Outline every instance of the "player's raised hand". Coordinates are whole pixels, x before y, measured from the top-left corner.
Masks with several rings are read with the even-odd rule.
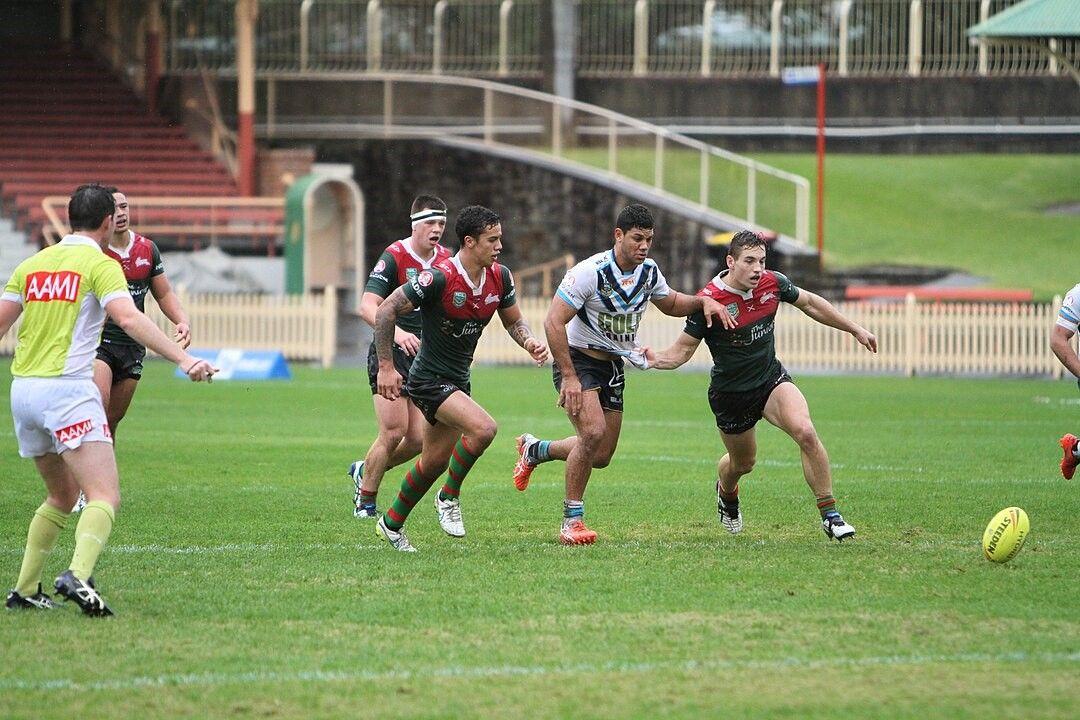
[[[582,387],[580,381],[577,377],[569,378],[564,377],[561,383],[558,405],[565,408],[570,415],[576,416],[580,411],[582,403]]]
[[[877,337],[872,333],[861,327],[852,333],[856,340],[868,350],[873,353],[877,353],[878,349]]]
[[[420,341],[415,334],[410,333],[397,328],[395,331],[394,343],[403,349],[407,356],[414,356],[419,352]]]
[[[704,295],[702,298],[703,311],[707,327],[711,327],[714,316],[726,330],[731,330],[736,328],[736,321],[727,310],[727,309],[712,298]]]
[[[174,340],[182,349],[186,349],[191,345],[190,326],[186,323],[180,323],[175,326]]]
[[[218,368],[213,367],[209,361],[203,360],[195,359],[184,371],[193,382],[212,382],[212,378],[214,374],[220,371]]]
[[[530,353],[538,366],[543,366],[549,358],[549,351],[547,345],[533,337],[525,341],[523,348]]]
[[[392,401],[397,399],[400,395],[403,379],[396,369],[392,367],[380,367],[377,377],[377,389],[379,394],[385,398]]]

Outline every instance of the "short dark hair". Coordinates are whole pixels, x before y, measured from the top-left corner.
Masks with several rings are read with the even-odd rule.
[[[728,249],[729,255],[736,259],[739,257],[744,250],[755,247],[760,247],[767,250],[768,245],[765,239],[757,233],[747,229],[738,232],[733,236]]]
[[[645,230],[654,228],[654,222],[650,210],[645,206],[641,204],[632,204],[625,207],[620,211],[616,221],[616,227],[626,233],[635,227]]]
[[[458,238],[459,244],[463,245],[466,236],[477,238],[488,228],[501,223],[501,218],[496,212],[486,207],[478,205],[472,205],[464,208],[460,211],[455,223],[455,232]]]
[[[447,210],[447,205],[443,200],[436,196],[428,194],[421,194],[416,196],[412,203],[410,213],[412,214],[427,209],[435,209],[445,211]]]
[[[104,186],[104,189],[111,194],[116,194],[122,192],[115,186]]]
[[[72,230],[95,230],[99,228],[106,217],[115,214],[115,203],[111,192],[106,187],[96,183],[80,185],[71,196],[68,206],[68,217]]]

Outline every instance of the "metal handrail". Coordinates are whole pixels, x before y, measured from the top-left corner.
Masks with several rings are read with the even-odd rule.
[[[180,234],[206,237],[212,241],[218,237],[243,236],[280,237],[284,231],[283,222],[261,223],[214,217],[216,212],[223,209],[284,209],[284,199],[280,197],[170,197],[148,196],[146,197],[128,197],[132,225],[138,225],[140,231],[149,234]],[[210,212],[211,222],[201,225],[172,223],[137,223],[137,215],[141,209],[150,206],[169,208],[207,208]],[[61,217],[61,211],[65,211],[70,198],[66,196],[47,196],[40,202],[47,221],[41,232],[46,242],[51,245],[70,232],[69,224]]]
[[[564,111],[572,111],[600,121],[593,131],[608,135],[608,173],[620,176],[617,163],[619,136],[631,132],[644,136],[653,136],[659,159],[652,187],[664,191],[663,156],[673,145],[700,154],[699,198],[683,198],[709,209],[709,158],[718,158],[744,168],[747,174],[747,216],[740,219],[749,227],[776,230],[804,244],[809,240],[809,181],[805,178],[648,122],[591,104],[521,87],[475,78],[439,75],[422,75],[399,73],[277,72],[259,74],[268,82],[265,135],[271,138],[280,132],[283,122],[273,104],[277,95],[276,83],[289,81],[378,82],[383,84],[384,107],[381,134],[385,137],[424,134],[422,127],[412,126],[404,127],[395,122],[393,84],[425,84],[472,88],[483,92],[482,134],[485,144],[494,145],[498,127],[494,112],[494,94],[499,93],[548,105],[552,108],[545,121],[552,124],[551,153],[566,163],[576,163],[564,157],[565,140],[560,125]],[[779,228],[768,228],[758,225],[755,209],[758,205],[756,190],[758,174],[766,175],[793,186],[795,194],[795,229],[784,232]],[[308,129],[321,125],[338,125],[329,119],[321,118],[305,124]],[[606,132],[598,130],[606,125]]]
[[[558,271],[566,272],[574,266],[575,259],[572,254],[567,253],[552,260],[514,271],[515,282],[520,286],[538,276],[540,280],[540,294],[545,297],[549,297],[553,294],[554,286],[558,279],[553,283],[554,273]]]

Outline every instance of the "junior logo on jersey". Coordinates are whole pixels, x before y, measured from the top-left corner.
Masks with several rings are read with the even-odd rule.
[[[68,271],[56,272],[40,271],[27,275],[25,297],[27,302],[44,302],[59,301],[76,303],[81,282],[81,275],[77,273]]]
[[[92,430],[93,426],[91,419],[86,419],[55,431],[55,435],[58,441],[66,444],[86,434]]]

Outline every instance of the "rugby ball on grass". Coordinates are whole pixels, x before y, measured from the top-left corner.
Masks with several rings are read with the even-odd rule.
[[[985,529],[982,542],[985,557],[992,562],[1001,563],[1007,562],[1015,557],[1022,547],[1028,534],[1030,526],[1028,517],[1024,510],[1018,507],[1010,507],[1002,510],[993,517]]]

